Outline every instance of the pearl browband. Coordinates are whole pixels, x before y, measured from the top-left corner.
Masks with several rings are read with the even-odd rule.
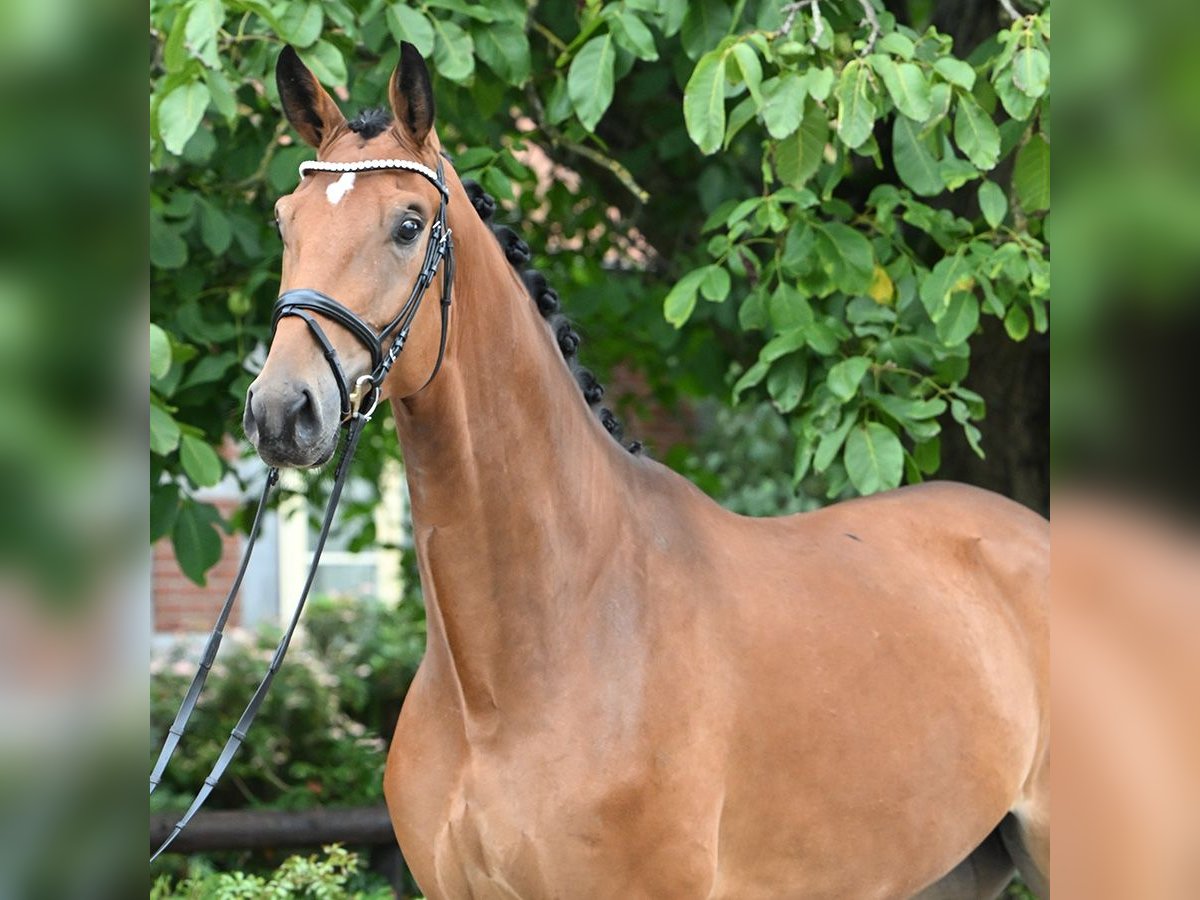
[[[437,187],[447,200],[448,192],[444,182],[434,170],[423,164],[410,160],[390,158],[391,159],[375,159],[350,162],[338,162],[315,160],[301,162],[299,166],[299,174],[302,179],[307,172],[314,171],[341,173],[354,173],[375,170],[405,170],[415,172],[422,175]]]
[[[430,168],[418,162],[401,159],[374,159],[343,163],[317,160],[303,161],[299,166],[299,173],[302,178],[308,171],[343,172],[355,172],[367,170],[398,169],[403,169],[417,172],[434,182],[438,181],[437,173]]]

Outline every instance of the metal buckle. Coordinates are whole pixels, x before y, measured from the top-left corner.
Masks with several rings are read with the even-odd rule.
[[[368,374],[359,377],[355,382],[355,386],[349,397],[350,405],[350,419],[359,416],[369,420],[379,403],[381,391],[375,384],[372,374]],[[370,407],[364,412],[360,410],[360,406],[364,399],[368,390],[374,390],[374,396]]]

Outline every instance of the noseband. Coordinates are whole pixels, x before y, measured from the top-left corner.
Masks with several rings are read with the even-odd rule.
[[[404,347],[425,293],[442,265],[441,329],[437,360],[423,387],[428,385],[439,371],[445,353],[454,269],[453,245],[446,210],[449,200],[441,158],[435,171],[419,163],[395,158],[346,163],[311,161],[300,164],[300,177],[309,171],[350,172],[396,169],[419,173],[436,186],[442,197],[432,225],[422,266],[408,298],[395,317],[378,332],[354,312],[326,294],[310,289],[287,290],[275,303],[272,325],[272,337],[280,319],[294,315],[304,320],[322,348],[335,377],[342,403],[342,424],[348,429],[307,576],[290,620],[268,668],[191,805],[151,857],[152,862],[176,839],[207,799],[239,749],[283,661],[312,585],[359,437],[380,399],[381,386]],[[272,467],[268,472],[238,572],[203,651],[200,663],[164,741],[150,777],[150,794],[154,792],[180,742],[217,653],[231,609],[248,565],[270,491],[278,480],[278,470]],[[311,312],[324,316],[346,328],[370,353],[372,370],[356,380],[352,390],[334,347]],[[391,337],[391,343],[385,352],[384,343]]]
[[[323,351],[339,390],[343,424],[360,415],[369,418],[379,401],[382,384],[406,344],[413,322],[428,288],[442,265],[441,327],[438,354],[434,367],[422,387],[428,386],[439,370],[445,353],[454,270],[453,236],[446,222],[449,194],[444,178],[443,162],[439,157],[436,171],[416,162],[399,159],[379,159],[348,163],[309,160],[298,167],[301,177],[311,171],[354,173],[365,171],[398,170],[417,172],[431,182],[440,192],[441,200],[431,227],[422,266],[407,300],[393,319],[377,333],[366,321],[332,297],[313,289],[303,288],[286,291],[276,300],[272,322],[272,339],[280,319],[295,315],[305,322]],[[350,332],[367,350],[371,358],[371,372],[356,379],[352,388],[336,351],[318,321],[312,316],[314,312],[329,318]],[[393,341],[385,353],[384,344],[390,337]]]

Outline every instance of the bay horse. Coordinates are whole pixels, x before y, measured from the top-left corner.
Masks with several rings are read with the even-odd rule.
[[[280,290],[329,296],[377,331],[395,318],[423,266],[433,222],[445,218],[458,263],[451,278],[434,280],[381,391],[392,402],[411,498],[412,529],[428,617],[428,647],[404,703],[386,765],[384,789],[399,846],[428,898],[986,898],[1000,894],[1016,868],[1045,897],[1049,870],[1048,522],[995,493],[942,482],[909,487],[785,518],[746,518],[723,509],[684,478],[613,437],[614,421],[593,411],[601,391],[585,370],[572,377],[576,337],[552,313],[558,298],[537,273],[519,271],[529,250],[513,233],[488,228],[492,200],[460,180],[440,150],[429,75],[418,50],[405,43],[389,85],[390,108],[348,120],[292,49],[283,49],[275,70],[284,114],[326,168],[310,170],[276,208],[284,247]],[[244,427],[262,460],[274,466],[318,466],[333,454],[344,409],[339,384],[371,372],[372,356],[340,317],[309,308],[324,341],[296,314],[279,320],[264,367],[248,391]]]

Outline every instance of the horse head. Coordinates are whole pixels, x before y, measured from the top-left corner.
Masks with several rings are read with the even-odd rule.
[[[277,201],[275,212],[283,247],[280,302],[276,306],[273,337],[264,367],[248,390],[244,419],[245,433],[265,462],[274,466],[320,466],[333,455],[341,422],[382,397],[405,398],[421,390],[438,366],[444,347],[450,287],[450,260],[441,257],[452,252],[445,216],[446,192],[438,138],[433,128],[434,102],[425,61],[411,44],[403,43],[400,60],[389,82],[390,117],[385,110],[368,111],[349,122],[292,48],[286,46],[277,61],[276,78],[284,114],[301,138],[319,151],[295,191]],[[444,278],[432,276],[441,262]]]

